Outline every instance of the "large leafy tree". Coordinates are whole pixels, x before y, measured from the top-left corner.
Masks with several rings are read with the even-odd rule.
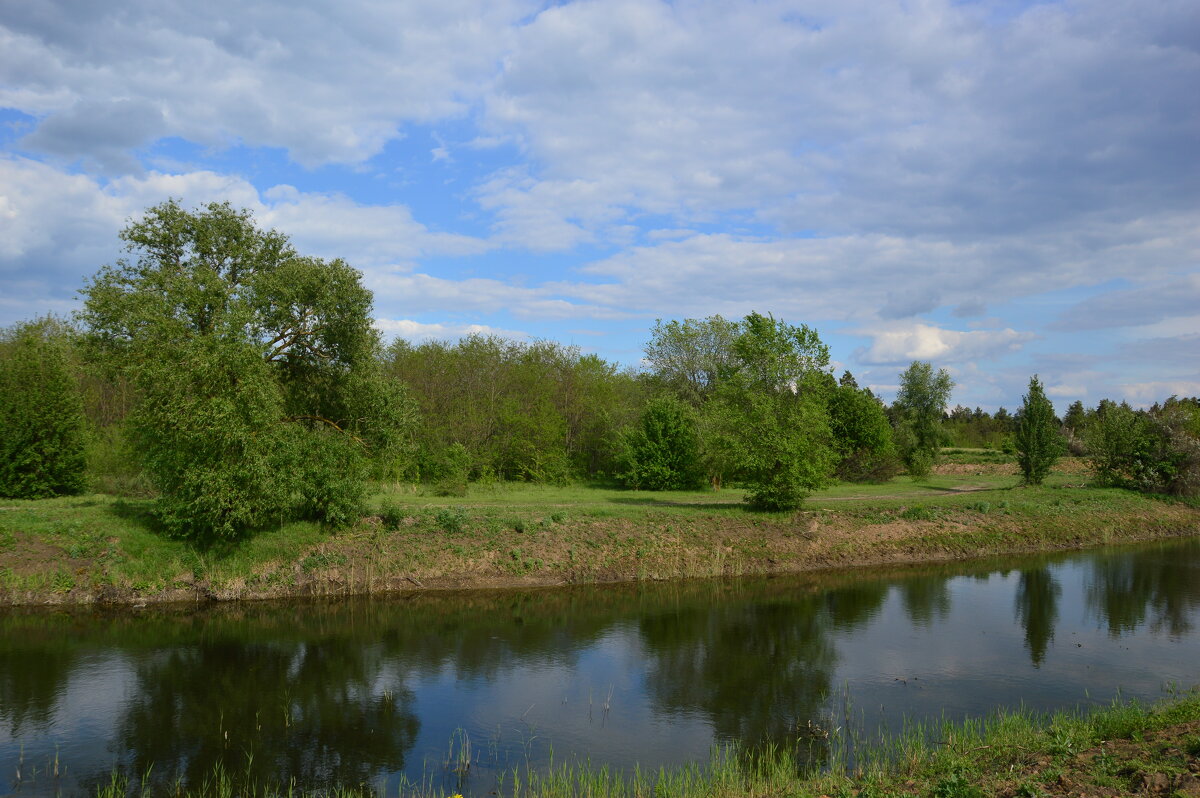
[[[1065,449],[1065,441],[1059,430],[1059,423],[1054,414],[1053,406],[1047,397],[1036,375],[1031,378],[1028,390],[1020,410],[1014,441],[1019,466],[1025,483],[1031,485],[1040,485]]]
[[[67,329],[57,320],[46,318],[0,331],[0,497],[37,498],[80,492],[85,486],[85,447],[83,403],[71,371]]]
[[[341,260],[328,261],[299,255],[283,234],[257,228],[249,212],[218,202],[192,212],[172,200],[152,208],[120,233],[130,257],[101,269],[84,290],[86,301],[80,318],[88,330],[92,353],[108,368],[130,380],[140,395],[130,421],[147,470],[160,493],[159,516],[170,530],[190,536],[229,537],[271,521],[301,516],[341,524],[353,517],[371,460],[390,466],[401,454],[413,413],[400,387],[385,380],[379,366],[379,340],[371,325],[371,297],[356,271]]]
[[[915,477],[926,477],[934,463],[941,443],[941,424],[954,384],[948,373],[941,368],[935,373],[929,362],[914,361],[900,376],[900,388],[895,402],[901,455],[910,474]]]

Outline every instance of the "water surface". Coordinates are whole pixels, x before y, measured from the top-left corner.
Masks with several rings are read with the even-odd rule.
[[[851,722],[866,735],[901,727],[905,720],[976,717],[1002,705],[1049,709],[1107,703],[1116,696],[1153,700],[1168,687],[1200,684],[1200,540],[1071,554],[914,569],[687,583],[407,596],[327,602],[110,611],[9,611],[0,615],[0,794],[90,793],[116,770],[164,783],[199,783],[219,761],[237,777],[318,787],[362,783],[392,789],[404,778],[481,795],[495,788],[497,775],[513,767],[585,759],[626,769],[706,761],[714,745],[796,744],[811,725]]]

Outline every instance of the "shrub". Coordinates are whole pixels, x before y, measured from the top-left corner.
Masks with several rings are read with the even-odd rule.
[[[465,496],[468,491],[468,483],[470,467],[470,453],[462,444],[456,442],[445,448],[437,464],[436,472],[437,476],[433,486],[433,493],[438,496]]]
[[[1181,496],[1194,496],[1200,493],[1200,441],[1191,434],[1192,413],[1185,408],[1169,406],[1156,415],[1131,409],[1128,405],[1108,403],[1103,412],[1097,412],[1088,429],[1088,444],[1098,481],[1102,484]]]
[[[68,367],[68,342],[65,327],[48,318],[10,328],[0,334],[0,495],[15,498],[37,498],[81,492],[85,486],[86,451],[82,399]]]
[[[662,397],[650,401],[643,412],[638,424],[624,435],[621,461],[622,469],[617,475],[618,480],[628,488],[651,490],[680,490],[698,487],[702,479],[699,464],[699,440],[695,412],[688,406],[671,397]]]
[[[399,529],[405,517],[404,513],[398,506],[389,503],[382,508],[380,516],[384,529],[391,531],[395,531]]]
[[[435,515],[434,519],[437,526],[446,532],[454,534],[460,533],[464,530],[468,517],[465,511],[461,508],[445,508],[438,511]]]
[[[869,392],[849,384],[838,386],[832,393],[829,404],[830,428],[839,459],[835,472],[839,479],[858,482],[881,482],[889,480],[899,472],[900,465],[896,457],[891,426],[881,403]]]
[[[316,521],[335,528],[342,528],[350,525],[360,517],[368,473],[370,465],[362,445],[344,434],[318,427],[311,430],[300,428],[296,437],[296,451],[298,455],[299,501],[296,513],[299,517]]]

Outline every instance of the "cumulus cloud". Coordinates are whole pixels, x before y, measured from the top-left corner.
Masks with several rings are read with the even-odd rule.
[[[493,195],[494,202],[552,207],[559,188],[584,181],[595,204],[694,219],[740,207],[787,229],[835,234],[862,230],[966,238],[1062,231],[1062,225],[1126,223],[1157,213],[1194,212],[1200,168],[1187,154],[1193,148],[1200,67],[1182,31],[1194,23],[1194,9],[1180,0],[1145,9],[1110,3],[1038,4],[1001,20],[989,14],[988,4],[883,4],[860,0],[835,4],[672,4],[643,0],[570,3],[548,9],[519,31],[494,92],[486,95],[486,124],[520,142],[538,164],[537,184]]]
[[[395,4],[353,0],[332,5],[318,2],[267,0],[249,6],[234,0],[213,0],[201,8],[184,3],[142,0],[95,4],[51,0],[8,6],[0,33],[0,71],[8,77],[0,94],[0,104],[43,117],[42,125],[26,140],[26,146],[68,157],[110,158],[113,146],[136,147],[168,134],[216,146],[237,141],[286,148],[302,163],[357,162],[376,154],[404,123],[464,115],[487,83],[511,40],[509,32],[538,6],[524,0],[456,0],[452,2]]]
[[[433,231],[413,219],[410,209],[402,205],[362,206],[340,195],[304,193],[285,185],[261,193],[245,179],[205,171],[172,175],[153,172],[138,176],[126,176],[103,185],[94,178],[70,174],[26,158],[0,156],[0,294],[40,304],[66,301],[103,263],[110,263],[120,255],[118,232],[128,220],[167,197],[178,197],[187,207],[223,200],[254,211],[258,224],[288,233],[300,252],[325,257],[341,257],[365,272],[368,282],[418,257],[471,254],[485,251],[490,245],[468,236]]]
[[[1019,375],[990,382],[961,358],[999,356],[1026,343],[1031,322],[1010,317],[1016,302],[1058,306],[1050,292],[1128,282],[1132,287],[1083,301],[1060,316],[1054,330],[1132,327],[1151,339],[1184,338],[1195,331],[1200,255],[1200,102],[1196,4],[1192,0],[963,3],[785,0],[748,4],[651,0],[457,0],[417,4],[213,1],[200,9],[177,0],[9,3],[0,22],[0,108],[16,110],[25,124],[5,139],[14,155],[0,157],[0,316],[19,306],[59,307],[88,273],[117,255],[116,232],[127,218],[170,195],[195,202],[226,198],[291,234],[301,250],[358,265],[394,320],[445,312],[505,325],[487,314],[513,314],[526,322],[698,316],[768,311],[794,322],[856,324],[873,336],[861,356],[877,360],[940,351],[980,385],[979,397],[1021,387]],[[1060,377],[1064,387],[1115,385],[1117,377],[1082,366]],[[289,177],[261,178],[258,147],[284,150]],[[1113,336],[1088,340],[1133,368],[1134,345]],[[918,319],[941,311],[973,322],[971,332],[947,331]],[[514,249],[543,265],[509,277]],[[177,143],[197,164],[163,166]],[[1170,377],[1191,362],[1178,355],[1163,366]],[[436,200],[418,206],[429,175]],[[245,155],[243,176],[220,173]],[[461,233],[464,218],[489,240]],[[387,187],[405,191],[403,203],[388,200]]]
[[[951,363],[994,358],[1019,351],[1024,344],[1036,336],[1032,333],[1006,329],[1002,330],[956,331],[920,323],[912,323],[865,329],[858,331],[874,339],[871,345],[856,352],[855,359],[868,364],[902,364],[917,360]]]

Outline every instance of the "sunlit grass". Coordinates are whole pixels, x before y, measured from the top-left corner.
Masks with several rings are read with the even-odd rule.
[[[306,593],[395,591],[459,573],[465,580],[521,578],[548,582],[724,576],[874,561],[938,559],[1078,546],[1172,533],[1194,522],[1185,507],[1129,491],[1090,487],[1075,463],[1037,487],[1022,486],[1016,474],[984,468],[914,480],[902,475],[882,484],[836,484],[810,495],[798,512],[761,513],[749,510],[739,489],[652,492],[598,485],[472,484],[465,496],[438,496],[428,485],[376,484],[366,497],[362,522],[338,532],[300,521],[257,530],[240,540],[202,547],[166,536],[153,523],[152,500],[91,495],[34,501],[0,501],[0,601],[51,601],[116,589],[124,602],[140,596],[181,599],[286,596],[299,589]],[[870,543],[872,529],[895,522],[911,524],[904,536],[888,535]]]

